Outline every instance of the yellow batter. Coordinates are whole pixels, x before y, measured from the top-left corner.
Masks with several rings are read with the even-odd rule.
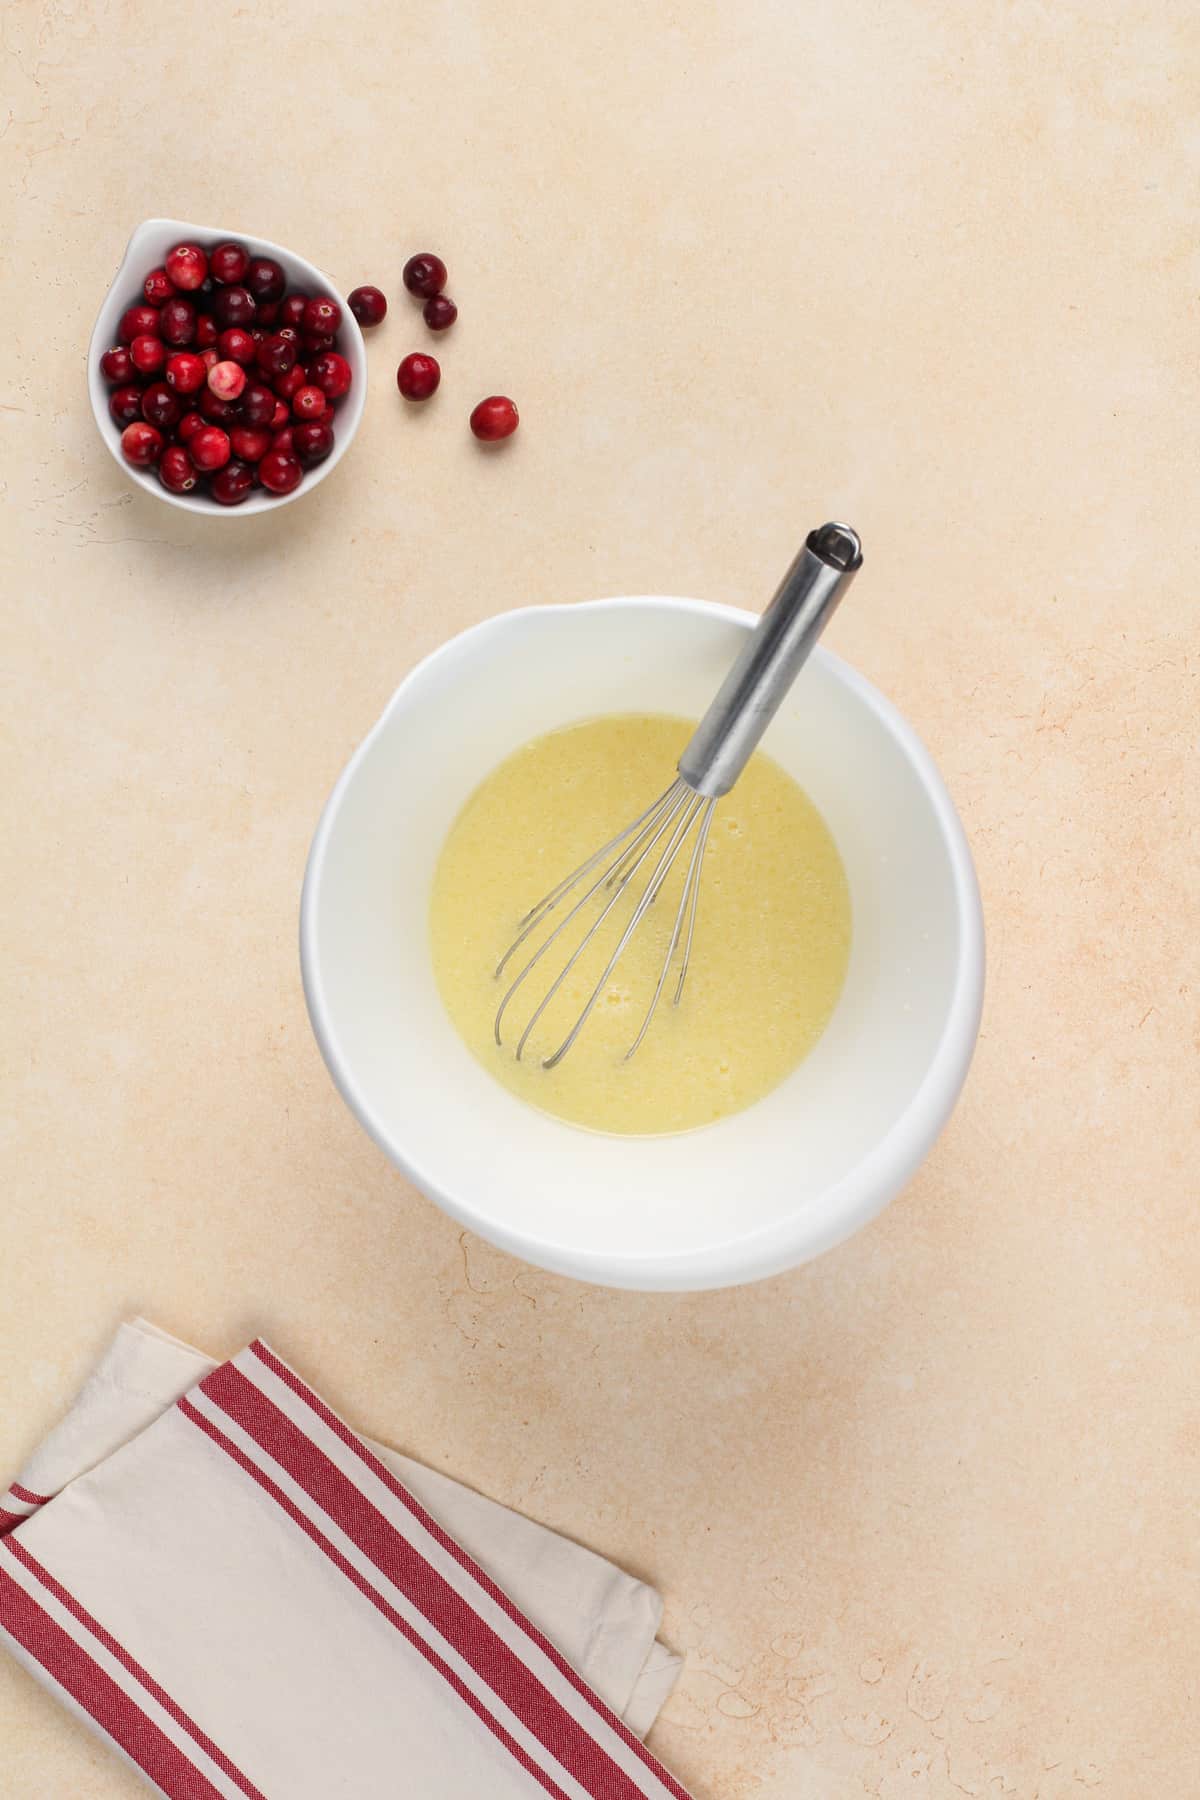
[[[735,788],[717,807],[705,857],[694,945],[682,1001],[675,1007],[672,975],[647,1035],[633,1060],[623,1061],[655,987],[682,888],[687,855],[640,926],[578,1039],[560,1065],[547,1072],[541,1060],[557,1048],[592,990],[630,912],[633,895],[614,908],[601,934],[603,946],[582,958],[540,1020],[518,1063],[513,1048],[530,1014],[578,939],[565,932],[518,992],[505,1015],[503,1048],[493,1042],[493,1018],[507,984],[566,909],[557,909],[497,982],[493,974],[525,911],[667,786],[692,726],[675,718],[633,715],[600,718],[564,728],[534,741],[506,760],[475,791],[452,826],[435,872],[430,919],[434,970],[446,1008],[470,1049],[498,1080],[536,1107],[582,1126],[615,1133],[666,1134],[709,1123],[759,1100],[793,1069],[820,1036],[838,999],[849,955],[851,916],[846,876],[832,837],[819,813],[797,784],[763,753],[756,754]]]

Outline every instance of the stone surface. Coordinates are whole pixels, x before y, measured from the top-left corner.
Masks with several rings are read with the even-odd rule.
[[[0,1261],[0,1455],[15,1465],[120,1318],[135,1309],[220,1352],[262,1330],[366,1428],[602,1549],[660,1585],[688,1669],[654,1741],[701,1800],[1158,1799],[1195,1792],[1197,1389],[1197,506],[1199,27],[1184,0],[1019,0],[633,5],[436,0],[422,9],[210,6],[201,23],[247,59],[227,89],[169,8],[14,1],[5,12],[3,483],[4,1252]],[[861,527],[870,561],[831,640],[900,703],[939,757],[973,839],[988,913],[991,967],[983,1040],[963,1104],[920,1178],[874,1227],[820,1263],[751,1290],[672,1299],[592,1291],[523,1267],[462,1234],[386,1165],[334,1096],[308,1032],[296,969],[296,903],[307,842],[328,786],[404,670],[453,630],[512,604],[646,590],[760,603],[809,523],[829,513]],[[393,304],[370,344],[373,384],[358,443],[319,492],[270,519],[194,519],[138,496],[98,445],[82,381],[87,333],[130,227],[155,212],[253,229],[307,253],[344,287],[377,281]],[[1,1788],[21,1800],[115,1800],[142,1790],[18,1671],[0,1659]],[[416,248],[444,254],[461,318],[438,344],[443,388],[418,412],[397,399],[394,366],[428,339],[398,277]],[[522,430],[499,454],[479,451],[465,423],[476,398],[503,390],[519,402]]]

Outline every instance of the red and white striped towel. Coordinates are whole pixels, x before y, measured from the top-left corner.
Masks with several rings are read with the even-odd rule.
[[[507,1800],[539,1793],[561,1800],[689,1800],[640,1740],[676,1676],[678,1662],[654,1639],[660,1608],[653,1592],[589,1552],[356,1434],[261,1341],[221,1366],[141,1323],[125,1327],[73,1410],[0,1501],[0,1635],[22,1662],[173,1800],[370,1800],[387,1795],[425,1800]]]

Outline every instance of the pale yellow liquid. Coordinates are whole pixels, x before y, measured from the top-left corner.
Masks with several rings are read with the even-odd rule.
[[[682,1001],[675,1007],[676,963],[646,1038],[631,1061],[624,1060],[655,989],[682,891],[687,855],[679,857],[672,878],[645,916],[576,1042],[555,1070],[540,1066],[563,1040],[599,977],[644,883],[629,888],[541,1018],[517,1062],[514,1047],[536,1005],[600,907],[589,903],[532,972],[505,1012],[502,1049],[493,1042],[493,1019],[505,988],[578,894],[521,948],[498,983],[493,973],[527,909],[666,788],[692,727],[679,719],[639,715],[600,718],[559,730],[532,742],[501,764],[474,792],[450,830],[435,873],[430,918],[434,971],[447,1011],[472,1052],[500,1082],[534,1106],[578,1125],[612,1133],[661,1134],[708,1124],[757,1101],[789,1074],[816,1042],[834,1009],[845,975],[851,936],[850,896],[840,856],[822,817],[795,781],[760,752],[717,808],[705,856],[695,937]]]

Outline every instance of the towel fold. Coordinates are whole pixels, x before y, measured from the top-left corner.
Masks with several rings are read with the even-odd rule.
[[[655,1592],[598,1556],[396,1452],[358,1436],[262,1341],[221,1365],[140,1320],[123,1327],[67,1416],[38,1448],[0,1501],[0,1636],[27,1667],[167,1795],[182,1800],[321,1800],[419,1795],[422,1800],[501,1800],[540,1792],[561,1800],[689,1800],[641,1740],[675,1682],[680,1661],[655,1639],[662,1606]]]

